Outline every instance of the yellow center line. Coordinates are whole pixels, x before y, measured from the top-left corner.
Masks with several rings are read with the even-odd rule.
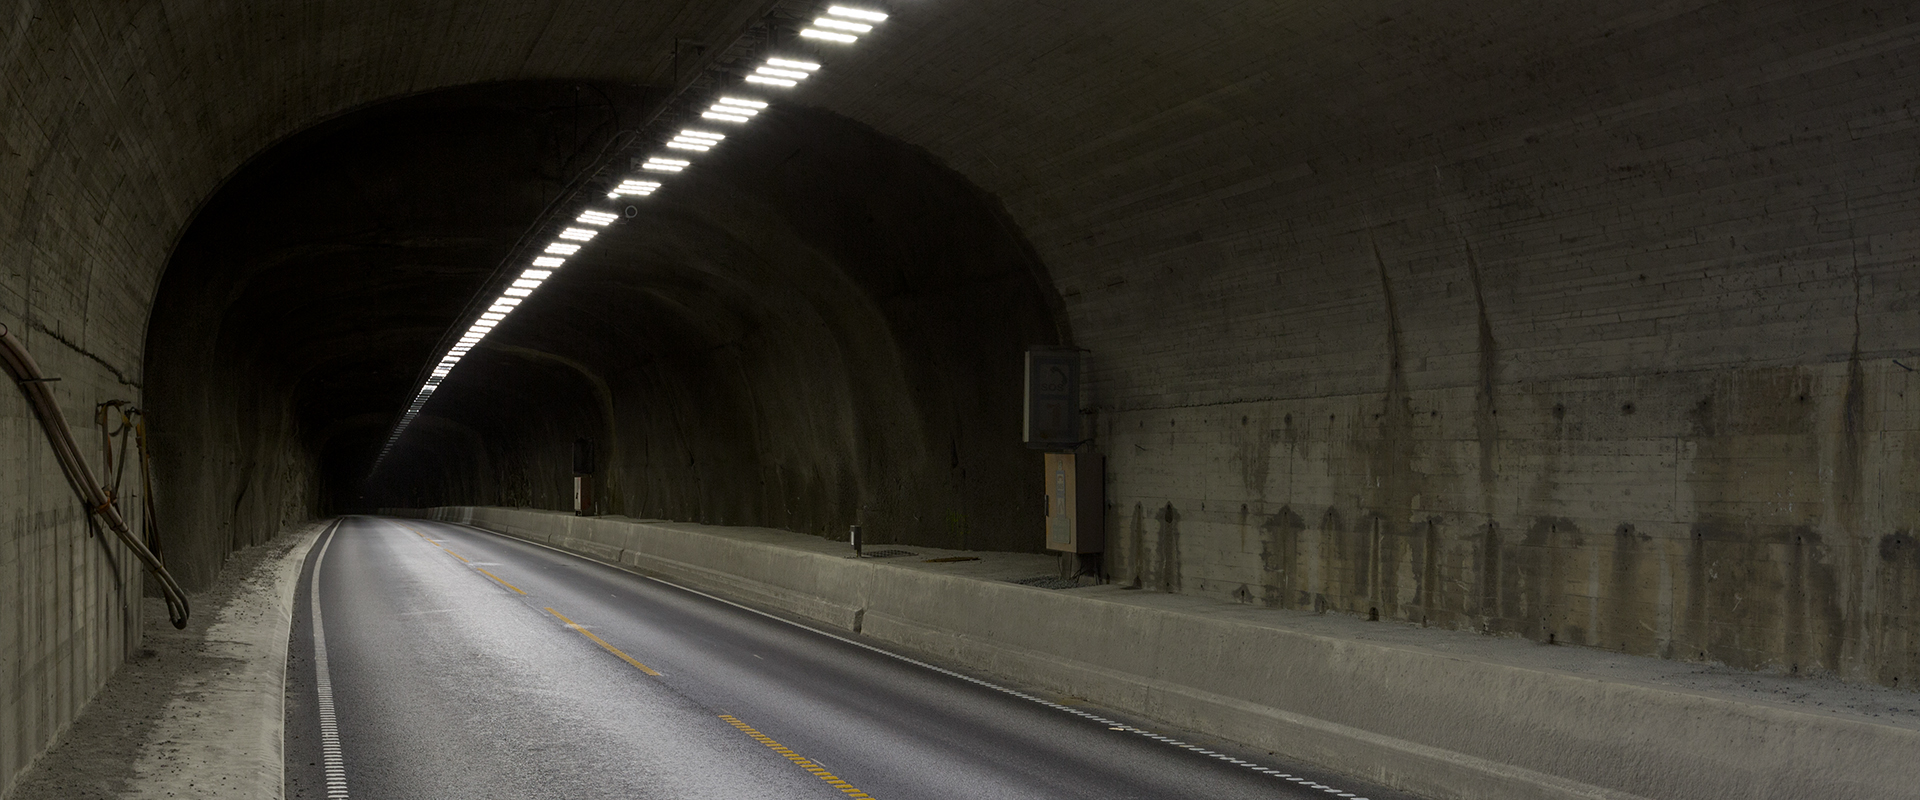
[[[659,678],[661,674],[608,643],[590,631],[577,624],[549,606],[546,610],[564,623],[569,627],[585,636],[606,650],[648,675]]]
[[[509,583],[483,568],[475,567],[477,571],[491,578],[507,588],[521,595],[526,595],[527,593],[515,586]]]
[[[424,540],[437,546],[450,555],[464,563],[471,564],[469,560],[432,539],[422,532],[404,523],[398,523],[403,527],[419,536]],[[475,567],[474,569],[499,583],[509,589],[523,596],[527,593],[483,568]]]
[[[784,756],[794,763],[823,781],[837,788],[850,797],[865,800],[871,800],[871,796],[861,791],[812,761],[802,757],[733,716],[724,714],[719,717],[754,740]]]

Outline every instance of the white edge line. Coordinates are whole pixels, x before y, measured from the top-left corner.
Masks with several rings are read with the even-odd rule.
[[[316,701],[320,725],[325,794],[328,800],[339,800],[348,796],[343,760],[330,679],[320,598],[320,580],[323,561],[338,529],[346,518],[341,518],[325,534],[326,542],[322,544],[315,560],[310,580],[310,609],[313,631],[316,686]]]
[[[1091,721],[1154,741],[1191,752],[1198,751],[1198,746],[1045,700],[1026,693],[947,669],[855,640],[652,575],[639,572],[547,544],[489,530],[469,524],[422,519],[427,522],[463,528],[532,545],[608,567],[676,589],[713,600],[785,624],[935,672]],[[1227,754],[1205,751],[1208,758],[1258,774],[1303,784],[1323,785],[1250,762],[1241,763]],[[1354,800],[1370,800],[1326,784],[1325,792],[1346,794]]]

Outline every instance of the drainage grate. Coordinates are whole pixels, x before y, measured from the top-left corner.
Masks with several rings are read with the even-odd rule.
[[[893,549],[886,549],[882,550],[868,551],[861,555],[865,558],[883,558],[908,557],[916,555],[915,553],[908,551]]]
[[[1081,585],[1077,580],[1052,576],[1038,576],[1028,578],[1011,580],[1008,582],[1039,588],[1053,590],[1076,588]]]

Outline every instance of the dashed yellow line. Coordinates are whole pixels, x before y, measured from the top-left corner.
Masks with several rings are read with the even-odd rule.
[[[475,567],[477,571],[491,578],[507,588],[521,595],[526,595],[526,592],[511,584],[483,568]]]
[[[590,631],[577,624],[551,607],[544,609],[563,622],[569,627],[585,636],[600,646],[646,674],[655,677],[661,677],[660,673],[611,645]],[[518,594],[525,596],[526,592],[485,569],[480,567],[473,567],[476,571],[490,578]],[[422,532],[401,522],[402,526],[432,544],[440,545]],[[465,563],[472,564],[468,560],[444,546],[439,546],[442,550]]]
[[[751,738],[783,756],[821,780],[833,786],[852,798],[871,800],[871,796],[863,792],[809,759],[802,756],[760,732],[733,716],[722,714],[719,718],[746,734]]]
[[[658,672],[611,645],[590,631],[574,622],[551,607],[544,609],[554,615],[569,627],[585,636],[609,652],[615,655],[634,667],[651,676],[660,677],[661,673]]]
[[[412,526],[400,523],[401,527],[405,528],[429,543],[437,546],[445,552],[464,563],[471,565],[470,561],[457,553],[446,547]],[[519,588],[483,568],[475,567],[474,569],[499,583],[503,586],[523,596],[528,594]]]

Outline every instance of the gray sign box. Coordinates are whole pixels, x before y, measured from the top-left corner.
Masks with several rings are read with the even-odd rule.
[[[1035,448],[1070,447],[1080,442],[1079,383],[1080,353],[1072,348],[1035,347],[1026,353],[1023,441]]]

